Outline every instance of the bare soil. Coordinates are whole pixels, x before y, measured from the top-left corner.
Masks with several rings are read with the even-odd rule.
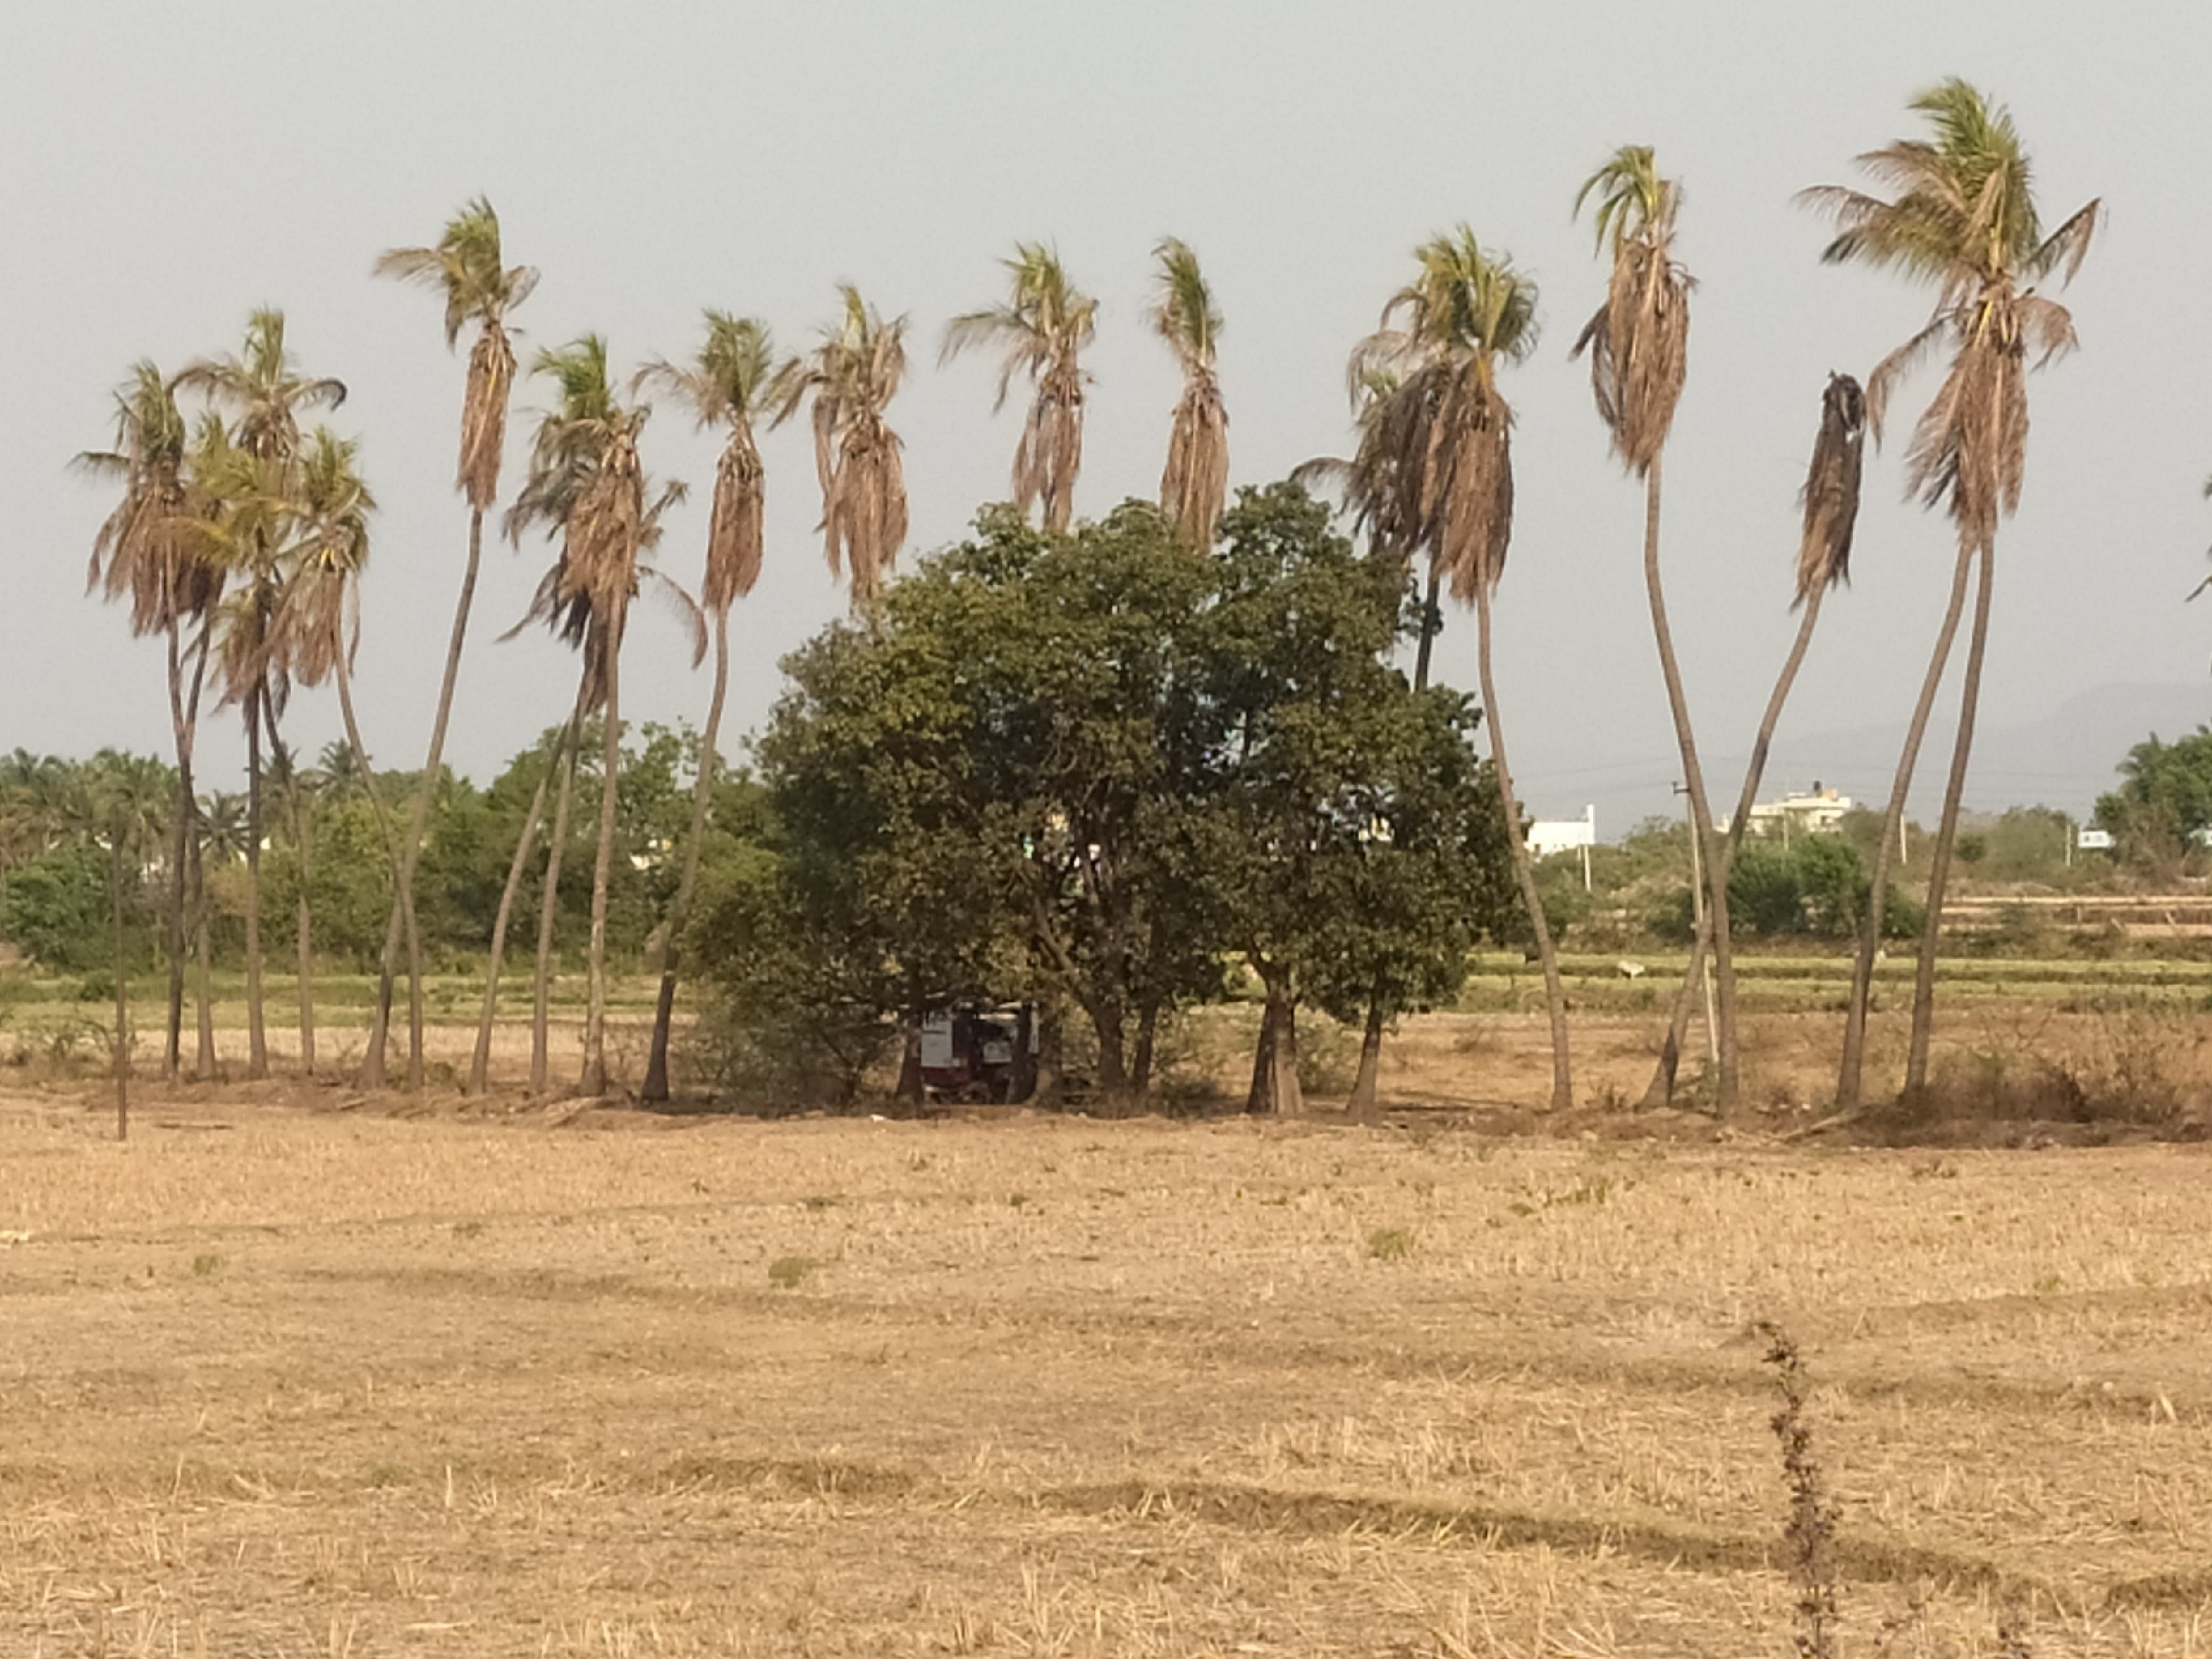
[[[0,1655],[1482,1655],[1559,1658],[1789,1651],[1793,1592],[1779,1565],[1784,1505],[1754,1320],[1779,1319],[1806,1344],[1818,1454],[1838,1500],[1846,1652],[1993,1654],[2002,1623],[2036,1653],[2198,1654],[2212,1601],[2212,1164],[2192,1146],[1960,1152],[1490,1137],[1401,1106],[1397,1127],[989,1116],[765,1121],[554,1108],[474,1116],[434,1101],[416,1116],[204,1097],[152,1097],[119,1146],[98,1097],[0,1094]]]

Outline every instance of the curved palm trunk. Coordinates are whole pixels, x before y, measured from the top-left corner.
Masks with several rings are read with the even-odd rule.
[[[246,720],[249,762],[246,852],[247,878],[245,909],[249,1046],[248,1074],[251,1079],[264,1079],[269,1074],[264,1016],[261,944],[259,925],[259,871],[262,834],[261,697],[258,687],[246,700]]]
[[[128,1140],[129,1104],[128,1092],[130,1038],[123,892],[124,838],[118,828],[110,828],[110,893],[113,933],[115,1001],[115,1033],[113,1063],[118,1140]]]
[[[1724,886],[1743,839],[1780,716],[1808,650],[1826,592],[1826,585],[1815,586],[1802,605],[1798,629],[1766,705],[1735,813],[1722,845],[1717,878]],[[1647,1109],[1671,1104],[1682,1046],[1703,975],[1711,938],[1708,928],[1695,933],[1689,966],[1674,1005],[1658,1067],[1641,1103]]]
[[[534,845],[551,778],[576,738],[575,720],[572,719],[538,782],[517,843],[497,911],[489,946],[483,1002],[472,1058],[469,1087],[471,1093],[482,1096],[488,1089],[489,1068],[503,956],[513,908]]]
[[[729,662],[726,611],[718,611],[715,618],[715,675],[699,754],[698,770],[684,863],[663,948],[664,969],[658,997],[651,1051],[641,1097],[647,1102],[664,1102],[669,1098],[668,1053],[681,945],[695,890],[718,757],[716,745],[726,691]]]
[[[1553,1049],[1552,1109],[1565,1110],[1572,1107],[1570,1042],[1565,994],[1555,949],[1537,890],[1503,738],[1492,673],[1491,596],[1486,583],[1476,583],[1479,678],[1483,702],[1483,720],[1489,728],[1492,761],[1516,877],[1537,946],[1545,981]]]
[[[616,825],[620,754],[618,636],[616,628],[609,628],[602,645],[604,693],[603,775],[593,879],[588,968],[587,1006],[580,1092],[590,1098],[605,1095],[607,1085],[605,1054],[605,939],[608,891]]]
[[[1861,1103],[1865,1036],[1875,955],[1880,944],[1891,860],[1925,732],[1964,609],[1972,558],[1972,544],[1962,541],[1955,564],[1950,598],[1901,753],[1876,852],[1867,914],[1858,948],[1850,999],[1847,1009],[1836,1101],[1838,1110],[1854,1110]]]
[[[456,606],[428,755],[410,815],[408,836],[402,845],[398,888],[380,964],[379,987],[362,1079],[365,1087],[382,1087],[385,1069],[384,1049],[388,1031],[398,949],[403,936],[408,947],[410,970],[410,1031],[409,1087],[419,1090],[423,1077],[422,980],[419,941],[415,915],[414,885],[418,857],[437,783],[469,619],[481,563],[484,509],[477,507],[471,513],[467,562]]]
[[[578,735],[570,739],[563,758],[540,901],[540,913],[534,981],[532,1042],[530,1085],[532,1093],[544,1092],[549,1082],[549,1011],[550,970],[558,903],[558,885],[568,836],[580,732],[580,717]],[[590,672],[586,665],[579,692],[580,708]]]
[[[1721,1112],[1731,1110],[1736,1101],[1737,1050],[1734,967],[1724,868],[1719,857],[1692,727],[1671,636],[1658,564],[1662,489],[1662,461],[1655,457],[1646,476],[1647,492],[1644,564],[1647,592],[1661,664],[1692,810],[1692,830],[1702,853],[1716,969],[1720,1056],[1715,1104]]]
[[[343,728],[364,793],[372,808],[396,884],[403,860],[394,825],[373,771],[357,721],[351,686],[350,670],[345,652],[342,648],[335,656],[335,678]],[[381,1075],[380,1060],[377,1069]]]
[[[1908,1052],[1905,1092],[1908,1097],[1919,1095],[1926,1086],[1932,1038],[1934,978],[1948,876],[1971,756],[1990,619],[1994,569],[1994,534],[1982,540],[1974,615],[1963,680],[1959,721],[1941,822],[1932,854],[1924,922],[1916,977],[1912,1027]]]

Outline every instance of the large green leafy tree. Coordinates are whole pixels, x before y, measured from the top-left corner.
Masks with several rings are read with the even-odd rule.
[[[1874,902],[1860,944],[1838,1087],[1838,1105],[1850,1109],[1860,1098],[1867,1009],[1890,852],[1972,579],[1977,593],[1954,752],[1931,866],[1905,1079],[1908,1093],[1924,1087],[1933,1020],[1933,977],[1945,889],[1972,748],[1987,635],[1998,521],[2016,510],[2024,479],[2028,424],[2027,374],[2078,343],[2069,312],[2035,286],[2048,278],[2069,282],[2084,260],[2102,212],[2093,200],[2046,234],[2035,202],[2030,160],[2008,112],[1956,77],[1921,94],[1911,106],[1929,121],[1929,137],[1898,141],[1859,159],[1887,196],[1832,185],[1807,191],[1804,198],[1834,219],[1838,232],[1822,253],[1825,262],[1865,264],[1935,287],[1937,299],[1928,324],[1877,366],[1867,382],[1868,417],[1879,435],[1887,403],[1905,377],[1931,354],[1949,351],[1946,377],[1916,427],[1907,457],[1908,488],[1952,520],[1958,544],[1951,594],[1897,770],[1873,878]]]

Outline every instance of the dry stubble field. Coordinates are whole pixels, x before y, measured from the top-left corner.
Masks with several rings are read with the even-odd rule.
[[[1995,1654],[2008,1621],[2033,1652],[2197,1653],[2212,1590],[2212,1165],[2190,1147],[1953,1154],[1484,1139],[1462,1130],[970,1118],[929,1121],[415,1118],[198,1102],[150,1103],[127,1147],[107,1141],[99,1103],[16,1096],[0,1109],[0,1654],[9,1655],[1478,1654],[1525,1659],[1789,1652],[1790,1588],[1778,1569],[1784,1505],[1753,1319],[1781,1319],[1807,1346],[1820,1448],[1840,1500],[1849,1652]]]

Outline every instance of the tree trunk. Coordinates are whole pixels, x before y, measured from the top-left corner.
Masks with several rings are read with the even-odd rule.
[[[892,1097],[896,1104],[919,1110],[924,1101],[925,1093],[921,1060],[922,1026],[926,1013],[919,1001],[910,1002],[901,1021],[901,1063]]]
[[[669,1099],[668,1052],[682,943],[696,888],[717,762],[716,745],[727,686],[729,662],[726,611],[718,611],[715,617],[715,672],[706,723],[701,741],[692,813],[683,871],[663,945],[663,965],[649,1059],[641,1097],[649,1103]]]
[[[195,990],[196,1012],[196,1056],[194,1075],[200,1081],[213,1081],[217,1074],[218,1063],[211,1001],[211,948],[201,838],[195,830],[191,852],[193,915],[197,963]]]
[[[1059,1110],[1064,1106],[1065,1090],[1063,1010],[1056,997],[1041,1005],[1037,1012],[1037,1053],[1035,1064],[1032,1100],[1041,1109]]]
[[[1035,1099],[1038,1086],[1038,1056],[1031,1050],[1036,1020],[1036,1004],[1025,1001],[1020,1005],[1016,1028],[1015,1051],[1009,1099],[1016,1103],[1027,1103]]]
[[[285,803],[295,839],[296,856],[295,929],[301,1070],[310,1078],[315,1072],[316,1050],[313,982],[312,904],[310,895],[312,867],[307,817],[303,809],[295,766],[289,763],[283,766]],[[283,755],[275,703],[264,682],[262,696],[272,754]]]
[[[1662,669],[1692,810],[1692,830],[1703,857],[1717,971],[1720,1056],[1715,1102],[1721,1113],[1733,1110],[1736,1099],[1738,1063],[1734,964],[1724,871],[1717,848],[1692,726],[1671,636],[1658,563],[1662,462],[1655,457],[1646,475],[1646,517],[1643,562],[1649,601]]]
[[[1129,1091],[1126,1056],[1123,1009],[1117,1000],[1106,999],[1085,1006],[1092,1024],[1097,1048],[1097,1088],[1103,1101],[1117,1109],[1123,1104]]]
[[[178,792],[173,814],[168,894],[165,918],[165,944],[167,957],[168,978],[163,1075],[173,1084],[180,1075],[186,946],[185,911],[190,838],[192,833],[194,800],[191,777],[191,748],[186,717],[183,669],[178,621],[173,614],[167,626],[167,678],[177,763]],[[0,872],[0,908],[4,908],[4,872]]]
[[[580,688],[579,706],[559,740],[538,784],[517,843],[498,908],[489,946],[483,1004],[477,1030],[469,1085],[471,1093],[481,1096],[488,1090],[488,1075],[502,960],[513,907],[532,850],[551,780],[576,740],[578,722],[581,714],[581,692]]]
[[[573,789],[580,742],[580,718],[575,735],[571,738],[562,762],[556,809],[540,900],[540,912],[533,989],[532,1048],[529,1085],[532,1093],[543,1093],[549,1083],[549,1011],[550,974],[558,907],[559,881],[569,828]],[[589,665],[586,665],[579,693],[579,708],[582,707],[589,679]]]
[[[1413,686],[1416,692],[1425,690],[1430,681],[1433,644],[1443,626],[1439,603],[1442,577],[1441,569],[1432,563],[1425,593],[1422,614],[1422,629],[1418,644]]]
[[[1875,955],[1880,945],[1892,848],[1895,844],[1922,744],[1965,605],[1972,556],[1972,544],[1962,541],[1956,560],[1951,594],[1897,769],[1876,852],[1867,914],[1860,939],[1844,1030],[1836,1102],[1838,1110],[1856,1109],[1861,1101],[1864,1043]]]
[[[113,933],[115,996],[115,1038],[113,1057],[118,1141],[128,1140],[129,1103],[128,1094],[130,1038],[123,890],[124,837],[118,825],[111,825],[110,892]]]
[[[1735,812],[1723,843],[1719,879],[1725,884],[1744,838],[1781,714],[1808,651],[1827,589],[1817,586],[1802,603],[1798,629],[1766,705]],[[1641,1103],[1646,1110],[1672,1103],[1680,1054],[1703,975],[1705,958],[1710,945],[1710,932],[1695,933],[1690,964],[1674,1004],[1659,1066]]]
[[[471,511],[467,563],[454,614],[428,752],[411,811],[408,836],[402,845],[398,887],[380,964],[379,984],[362,1077],[363,1086],[382,1087],[385,1044],[388,1031],[397,952],[403,932],[410,943],[410,1045],[409,1074],[411,1086],[420,1086],[422,1060],[419,945],[413,921],[414,881],[418,856],[436,786],[481,558],[483,508]]]
[[[261,945],[259,927],[259,872],[262,832],[262,772],[260,753],[261,699],[258,687],[246,697],[246,720],[249,762],[246,852],[247,877],[245,911],[247,1012],[249,1042],[248,1076],[252,1079],[265,1079],[268,1073],[263,998]]]
[[[1348,1116],[1358,1121],[1372,1121],[1376,1115],[1379,1064],[1385,1022],[1380,997],[1370,1000],[1367,1012],[1358,1068],[1347,1109]]]
[[[335,674],[339,706],[348,744],[361,777],[363,792],[372,807],[398,892],[404,858],[392,820],[383,799],[360,732],[351,689],[350,668],[343,649],[336,656]],[[374,1067],[380,1086],[384,1068],[380,1048]],[[411,928],[411,908],[403,915],[403,925]],[[364,1073],[369,1068],[365,1059]]]
[[[1925,1090],[1929,1061],[1934,1006],[1934,980],[1946,887],[1972,745],[1990,611],[1994,565],[1994,534],[1982,542],[1973,620],[1963,680],[1959,720],[1940,826],[1932,852],[1923,935],[1917,966],[1905,1084],[1906,1097],[1917,1097]]]
[[[618,622],[605,629],[601,648],[604,696],[603,774],[592,892],[589,947],[587,1004],[580,1093],[590,1098],[606,1093],[605,1027],[606,1008],[605,939],[609,884],[616,828],[620,751]]]
[[[1565,994],[1555,949],[1536,886],[1503,738],[1492,666],[1492,597],[1486,586],[1478,582],[1476,593],[1479,678],[1483,702],[1482,718],[1489,731],[1492,760],[1516,877],[1536,943],[1545,981],[1553,1049],[1552,1109],[1565,1110],[1572,1107],[1570,1042]]]
[[[1141,1099],[1150,1093],[1156,1058],[1158,1030],[1161,1009],[1159,998],[1147,994],[1139,1006],[1127,1087],[1133,1098]]]
[[[1285,973],[1262,976],[1267,995],[1259,1041],[1255,1047],[1254,1077],[1247,1103],[1247,1113],[1288,1117],[1303,1115],[1304,1101],[1297,1068],[1296,1000]]]

